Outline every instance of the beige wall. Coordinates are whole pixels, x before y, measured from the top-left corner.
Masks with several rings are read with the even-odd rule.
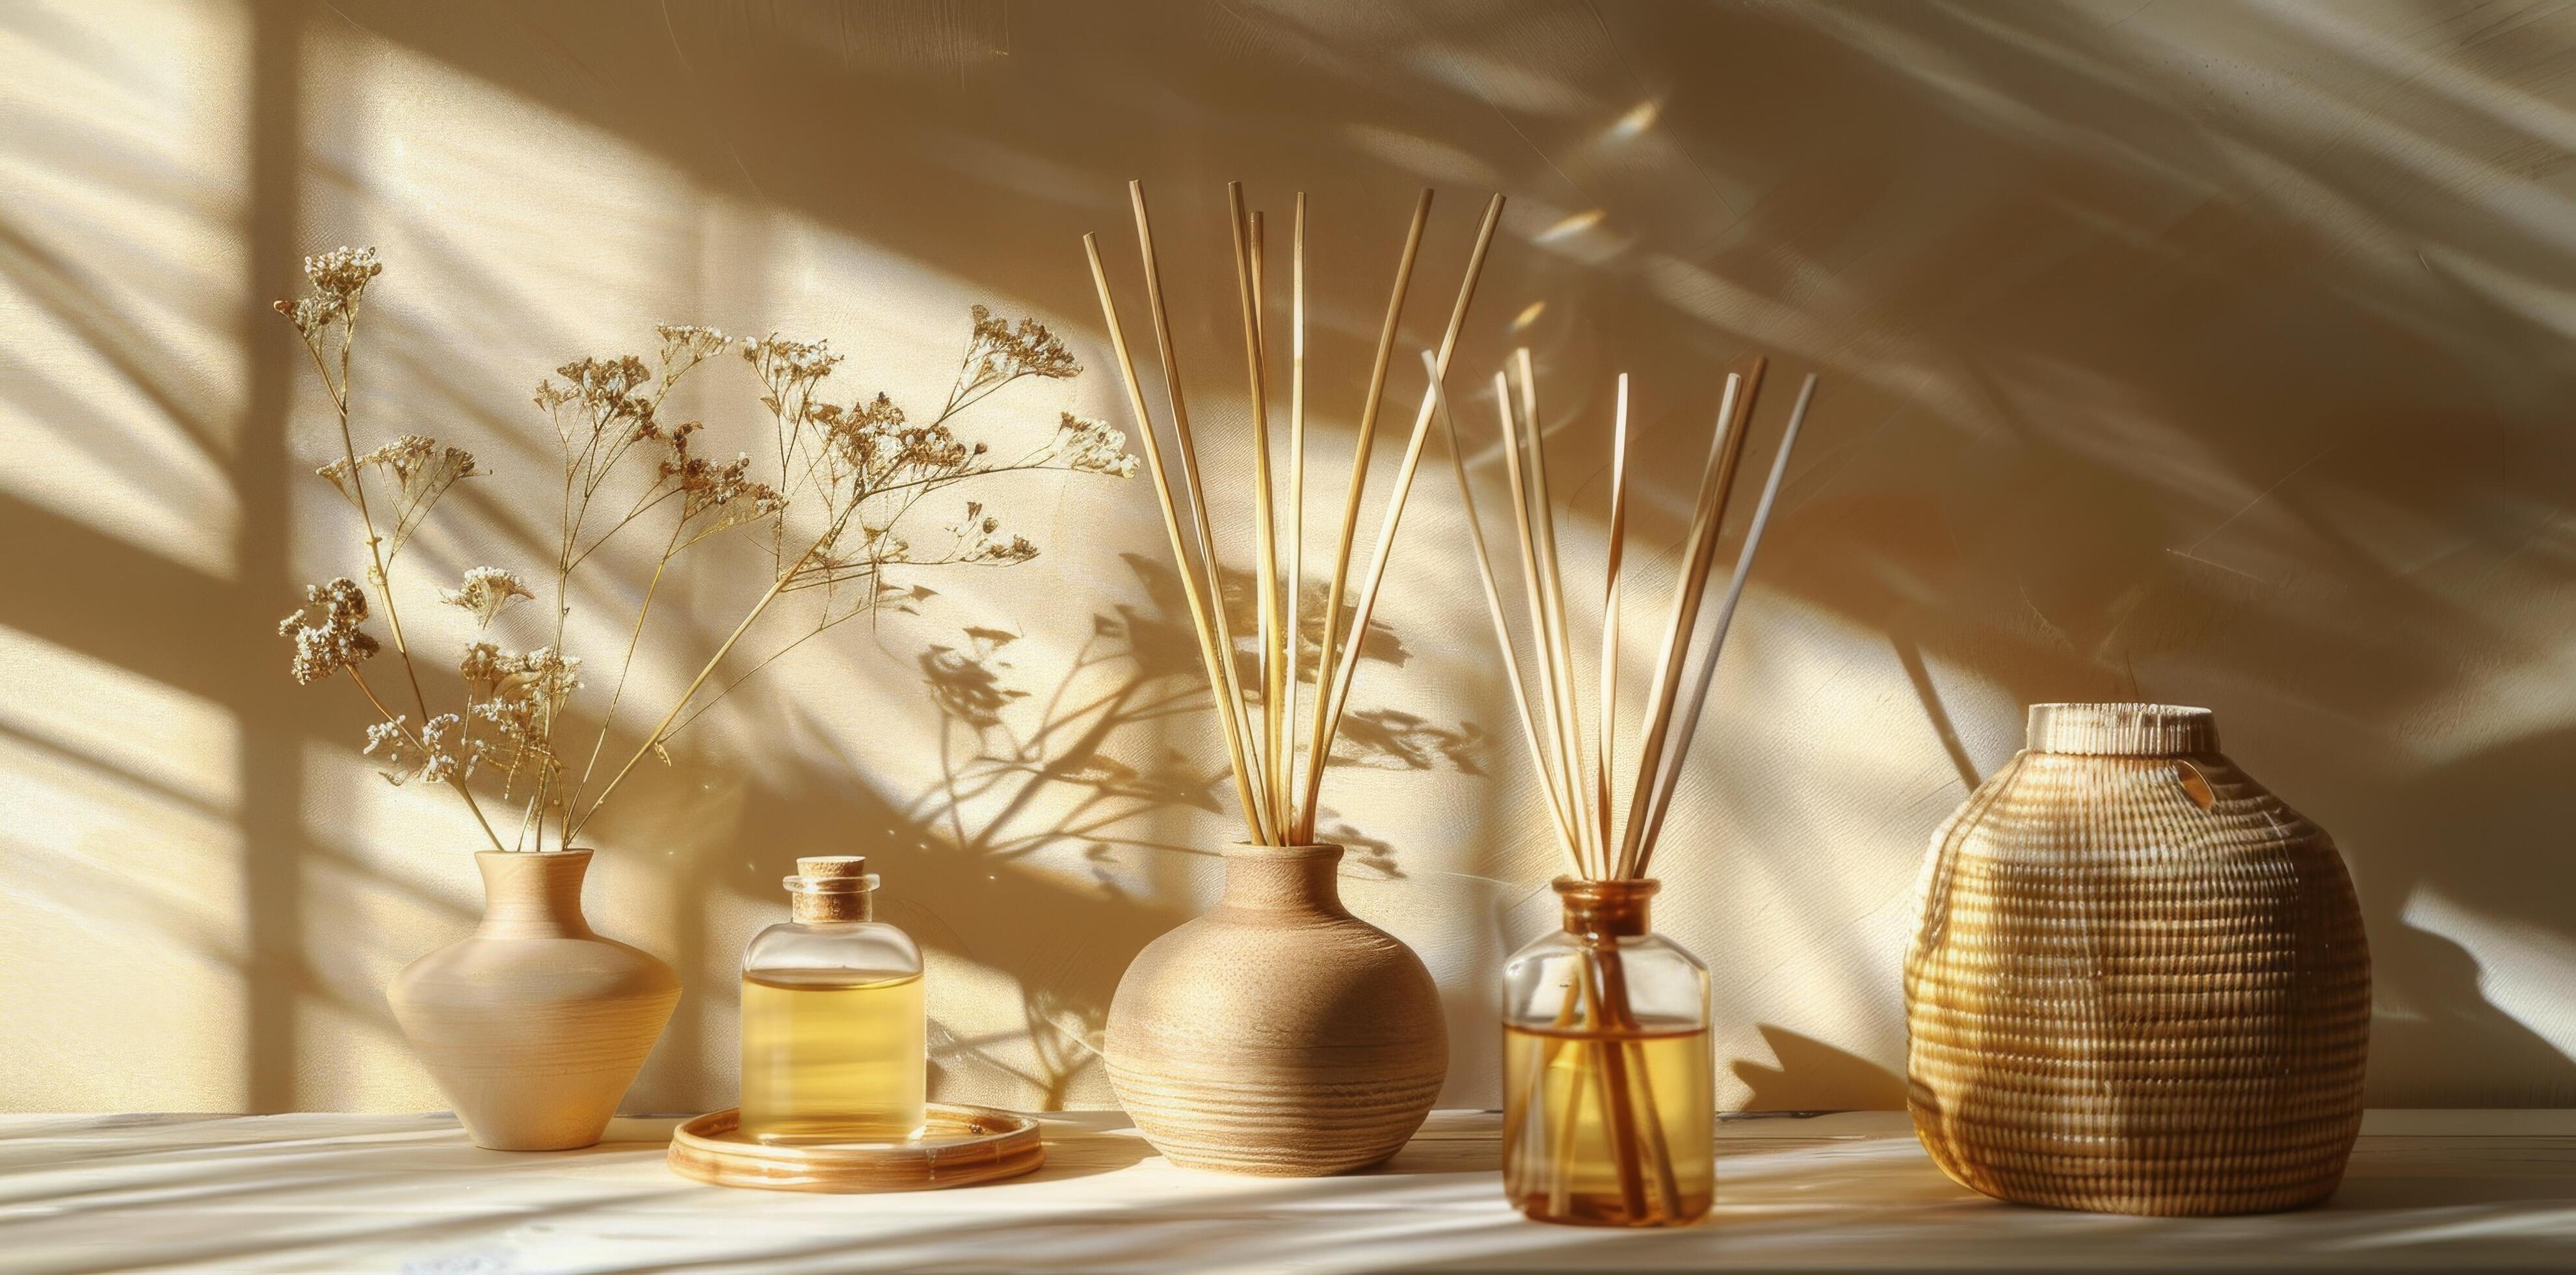
[[[439,1102],[392,1032],[380,990],[401,963],[464,932],[479,901],[453,796],[375,779],[348,686],[292,687],[272,625],[302,582],[352,570],[349,518],[306,470],[330,449],[324,406],[271,300],[308,250],[375,243],[389,261],[361,369],[361,431],[438,433],[496,469],[423,533],[418,566],[526,563],[546,535],[549,439],[524,394],[566,357],[642,349],[657,319],[827,336],[854,355],[840,387],[935,399],[969,301],[1037,313],[1070,335],[1093,374],[1017,394],[989,428],[1023,438],[1065,407],[1125,421],[1077,243],[1097,228],[1133,288],[1123,180],[1154,190],[1212,464],[1240,466],[1220,183],[1240,177],[1275,215],[1301,186],[1314,204],[1319,464],[1338,482],[1375,309],[1414,190],[1442,190],[1407,345],[1431,340],[1484,193],[1512,199],[1461,363],[1473,385],[1516,340],[1539,355],[1578,578],[1598,560],[1610,378],[1636,375],[1647,592],[1661,588],[1722,364],[1754,347],[1826,382],[1675,814],[1662,923],[1715,968],[1726,1102],[1763,1108],[1895,1105],[1904,1050],[1895,975],[1916,861],[1932,825],[2015,748],[2025,701],[2138,696],[2215,706],[2233,755],[2338,836],[2358,875],[2379,963],[2374,1103],[2543,1105],[2576,1099],[2576,867],[2563,842],[2576,749],[2576,473],[2566,440],[2576,322],[2576,17],[2513,4],[1780,6],[1235,2],[1215,5],[273,4],[85,0],[0,11],[0,1023],[0,1107],[23,1109],[426,1108]],[[1023,569],[943,579],[918,613],[839,631],[744,688],[601,831],[593,919],[681,968],[689,995],[629,1105],[674,1112],[730,1102],[735,958],[798,853],[867,852],[887,876],[887,912],[932,949],[939,1093],[1018,1106],[1105,1103],[1094,1047],[1114,980],[1136,948],[1207,901],[1228,827],[1208,763],[1215,741],[1154,574],[1167,554],[1144,486],[1033,479],[994,497],[1048,552]],[[1332,776],[1325,799],[1355,845],[1348,899],[1423,952],[1449,994],[1455,1104],[1492,1104],[1498,961],[1549,922],[1552,858],[1492,660],[1444,459],[1432,458],[1354,706],[1413,734]],[[638,677],[667,695],[721,635],[754,562],[691,581]],[[643,566],[630,557],[574,598],[574,645],[609,663]],[[687,404],[723,433],[756,426],[745,376],[725,366]],[[1012,699],[981,729],[955,714],[985,676]],[[1777,393],[1754,447],[1765,458],[1789,397]]]

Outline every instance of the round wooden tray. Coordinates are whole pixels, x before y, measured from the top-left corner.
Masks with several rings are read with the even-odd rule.
[[[1046,1158],[1037,1121],[1024,1115],[980,1106],[929,1104],[923,1136],[903,1141],[767,1144],[740,1135],[738,1109],[727,1109],[693,1118],[676,1129],[666,1158],[671,1169],[685,1177],[719,1186],[830,1193],[888,1192],[939,1189],[1010,1178],[1037,1169]]]

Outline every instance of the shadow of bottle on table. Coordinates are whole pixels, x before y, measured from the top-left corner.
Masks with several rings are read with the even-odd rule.
[[[1903,1110],[1906,1096],[1904,1078],[1868,1059],[1780,1027],[1764,1023],[1757,1028],[1777,1065],[1769,1066],[1741,1057],[1731,1063],[1736,1078],[1750,1090],[1743,1109],[1749,1113],[1808,1113],[1835,1110]]]

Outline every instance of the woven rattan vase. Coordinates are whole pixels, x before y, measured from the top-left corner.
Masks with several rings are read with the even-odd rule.
[[[2164,706],[2051,704],[2030,709],[2027,749],[1974,793],[1932,840],[1905,969],[1910,1110],[1921,1142],[1950,1177],[1986,1195],[2027,1204],[2149,1215],[2200,1215],[2270,1211],[2314,1203],[2336,1190],[2359,1126],[2371,1002],[2369,959],[2356,897],[2331,839],[2219,755],[2210,712]]]

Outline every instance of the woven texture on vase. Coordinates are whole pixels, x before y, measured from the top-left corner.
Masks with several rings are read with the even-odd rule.
[[[2313,1204],[2336,1189],[2359,1126],[2371,1004],[2369,957],[2351,880],[2329,837],[2219,755],[2207,710],[2141,705],[2039,705],[2031,711],[2031,746],[1982,786],[1934,836],[1919,888],[1918,923],[1906,956],[1909,1106],[1920,1140],[1949,1177],[1984,1194],[2021,1203],[2156,1216],[2256,1212]]]

